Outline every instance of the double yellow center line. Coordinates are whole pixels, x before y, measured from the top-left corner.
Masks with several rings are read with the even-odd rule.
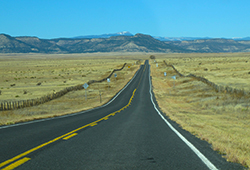
[[[67,140],[68,139],[78,134],[76,132],[81,130],[87,127],[91,127],[96,125],[100,122],[104,120],[109,120],[107,119],[111,116],[114,116],[118,113],[130,106],[133,98],[135,94],[136,90],[135,88],[133,92],[133,93],[127,105],[120,109],[112,113],[111,113],[104,117],[100,119],[83,126],[76,129],[70,132],[56,138],[40,145],[27,151],[12,158],[4,162],[0,163],[0,168],[6,166],[4,165],[8,165],[7,167],[6,167],[1,170],[9,170],[13,169],[30,160],[30,158],[24,157],[27,155],[43,147],[61,139]],[[14,163],[12,163],[13,161]],[[13,164],[9,164],[11,163]],[[20,159],[21,158],[23,159]],[[15,161],[17,162],[14,162]]]
[[[91,127],[96,125],[100,122],[104,120],[109,120],[107,119],[111,116],[116,116],[114,115],[122,111],[131,105],[131,103],[134,97],[136,90],[135,88],[130,99],[127,105],[116,111],[112,113],[111,113],[104,117],[100,119],[83,126],[76,129],[70,132],[56,138],[40,145],[27,151],[1,163],[0,164],[0,168],[4,168],[0,170],[11,170],[17,167],[30,160],[32,158],[24,157],[31,153],[54,142],[59,140],[62,139],[66,140],[78,134],[76,132],[81,130],[87,127]],[[142,76],[137,87],[138,88],[141,82],[142,78]],[[145,71],[146,66],[144,66],[143,74]],[[7,166],[5,165],[9,165]],[[14,162],[15,161],[17,162]],[[12,163],[13,162],[15,163]]]

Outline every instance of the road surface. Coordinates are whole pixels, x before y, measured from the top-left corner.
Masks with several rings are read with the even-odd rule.
[[[0,169],[47,170],[59,170],[63,169],[76,170],[82,169],[91,170],[111,170],[115,169],[138,170],[157,170],[217,170],[238,170],[244,168],[238,164],[229,163],[216,152],[212,150],[210,145],[207,142],[199,140],[188,132],[183,130],[176,124],[163,115],[159,110],[152,92],[150,76],[150,66],[147,61],[141,67],[133,78],[122,91],[121,91],[108,103],[100,107],[90,110],[56,118],[40,120],[13,125],[0,127]]]

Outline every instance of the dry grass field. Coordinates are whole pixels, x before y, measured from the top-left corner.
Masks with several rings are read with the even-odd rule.
[[[177,54],[155,55],[158,68],[152,59],[151,62],[151,74],[153,81],[154,92],[158,103],[162,111],[181,126],[203,140],[205,140],[212,144],[213,149],[217,151],[221,154],[229,161],[240,163],[246,167],[250,167],[250,96],[237,96],[223,92],[217,92],[211,87],[204,83],[193,78],[177,76],[176,72],[171,67],[167,67],[163,62],[164,59],[168,64],[172,64],[180,73],[186,75],[191,73],[205,78],[219,85],[232,87],[245,90],[250,92],[250,53],[224,53],[222,54]],[[172,76],[176,76],[176,80],[172,79]],[[166,71],[167,77],[163,76]]]
[[[140,65],[135,63],[139,58],[145,56],[142,54],[119,54],[115,53],[107,54],[102,53],[100,54],[54,54],[52,55],[44,54],[0,54],[0,91],[1,89],[0,101],[31,99],[38,98],[51,93],[57,92],[67,87],[83,84],[91,80],[99,80],[106,77],[115,69],[121,68],[125,62],[130,68],[126,66],[122,71],[116,72],[117,76],[116,79],[113,75],[110,83],[106,82],[91,84],[87,90],[87,102],[85,99],[85,90],[73,91],[59,98],[43,104],[36,106],[21,109],[6,111],[0,111],[0,125],[7,124],[12,124],[17,122],[43,118],[46,117],[52,117],[88,109],[101,105],[109,101],[133,76],[138,69]],[[102,101],[100,103],[100,93]]]
[[[220,53],[218,54],[154,54],[156,57],[156,63],[150,59],[153,88],[158,104],[163,112],[182,127],[198,137],[211,143],[212,147],[221,154],[229,161],[240,163],[246,167],[250,167],[250,100],[249,96],[240,96],[230,94],[223,92],[217,92],[211,87],[204,83],[193,78],[176,76],[176,81],[170,77],[177,75],[172,67],[167,67],[163,62],[174,65],[179,72],[186,75],[191,73],[205,78],[221,86],[228,86],[246,91],[250,91],[250,53]],[[148,59],[151,54],[135,53],[100,53],[96,54],[55,54],[51,55],[33,54],[0,54],[0,91],[1,89],[0,101],[7,100],[20,100],[40,97],[49,93],[55,92],[67,87],[85,83],[91,80],[98,80],[107,77],[113,69],[121,68],[126,61],[132,68],[127,68],[117,73],[118,76],[116,80],[112,76],[110,85],[106,82],[91,84],[87,91],[88,97],[86,102],[85,97],[85,90],[73,91],[59,98],[40,105],[26,108],[8,111],[0,111],[0,125],[7,124],[11,124],[17,122],[56,116],[89,109],[103,104],[110,100],[132,77],[140,66],[134,63],[140,59],[144,60]],[[102,103],[100,103],[100,92],[102,96]],[[167,77],[163,76],[166,71]]]

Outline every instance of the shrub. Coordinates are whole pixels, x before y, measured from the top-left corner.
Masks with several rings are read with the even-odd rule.
[[[152,56],[151,54],[150,59],[156,59],[156,58],[153,54]]]

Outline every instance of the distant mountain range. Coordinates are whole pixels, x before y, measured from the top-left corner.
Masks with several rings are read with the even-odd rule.
[[[162,41],[185,41],[194,40],[209,39],[215,39],[217,38],[205,37],[166,37],[154,36],[154,38],[159,40]],[[244,40],[249,41],[250,39],[250,37],[246,37],[242,38],[240,37],[236,37],[234,38],[219,38],[221,39],[225,39],[239,41],[246,41]]]
[[[110,38],[112,36],[133,36],[135,35],[127,31],[123,31],[123,32],[112,33],[108,34],[94,35],[88,35],[82,36],[72,37],[74,40],[74,38],[78,39],[87,38]],[[216,38],[206,37],[167,37],[157,36],[153,36],[153,38],[154,38],[161,41],[183,41],[192,40],[209,39],[214,39]],[[221,38],[224,39],[232,39],[238,41],[242,41],[246,40],[249,41],[250,39],[250,37],[243,37],[245,38],[239,37],[234,37],[232,38]]]
[[[88,38],[110,38],[112,36],[134,36],[134,35],[127,31],[123,31],[123,32],[112,33],[108,34],[95,35],[91,35],[81,36],[73,37],[73,39],[77,39]]]
[[[216,39],[207,37],[203,38],[195,37],[197,38],[187,37],[176,38],[158,37],[153,37],[149,35],[141,34],[136,34],[134,35],[128,32],[118,32],[120,33],[109,34],[95,35],[85,36],[81,36],[70,38],[45,39],[41,39],[37,37],[24,36],[20,37],[13,37],[9,35],[5,34],[0,34],[0,53],[80,53],[103,52],[153,52],[176,53],[188,53],[195,52],[206,53],[229,52],[250,52],[250,44],[249,37],[245,38],[240,38],[228,39],[218,38]]]

